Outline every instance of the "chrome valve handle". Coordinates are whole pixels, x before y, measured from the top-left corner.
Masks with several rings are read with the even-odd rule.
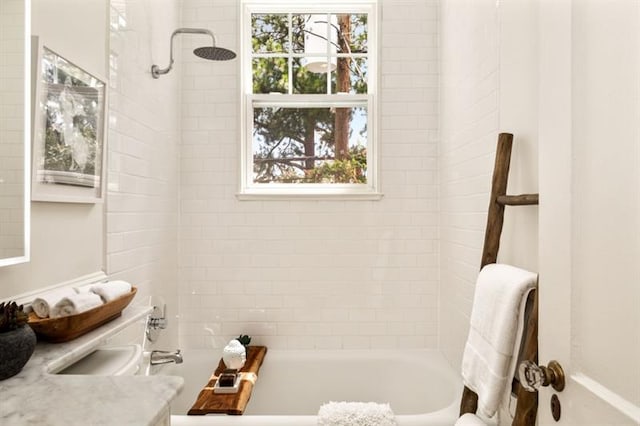
[[[166,304],[164,304],[162,308],[155,306],[153,312],[149,315],[147,323],[148,327],[155,329],[164,329],[167,327],[168,321],[166,317]]]
[[[153,343],[158,339],[160,331],[161,330],[166,328],[168,324],[168,321],[166,317],[166,303],[161,308],[157,306],[154,306],[154,309],[151,313],[147,318],[145,330],[145,334],[148,341]]]
[[[162,317],[163,318],[149,318],[148,323],[148,327],[149,327],[153,329],[165,329],[167,326],[167,319]]]
[[[543,386],[547,386],[551,385],[555,390],[559,392],[563,390],[565,385],[565,377],[563,369],[557,361],[551,360],[547,367],[543,366],[539,366],[529,360],[525,360],[519,365],[518,374],[520,382],[524,389],[530,392],[536,392]]]

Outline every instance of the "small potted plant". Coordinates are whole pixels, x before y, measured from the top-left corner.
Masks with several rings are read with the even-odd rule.
[[[15,302],[0,303],[0,381],[13,376],[20,372],[35,350],[36,340],[35,333],[27,323],[28,316],[23,309],[23,305],[17,305]]]
[[[236,340],[240,342],[245,348],[246,349],[250,343],[251,341],[251,337],[247,335],[241,335],[234,340]]]

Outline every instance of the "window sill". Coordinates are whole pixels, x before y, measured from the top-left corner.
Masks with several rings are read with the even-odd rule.
[[[332,190],[314,192],[308,191],[280,190],[248,190],[236,194],[236,198],[241,201],[279,200],[332,200],[343,201],[348,200],[379,201],[385,195],[379,192],[367,191],[358,192],[352,191],[345,191],[343,192]]]

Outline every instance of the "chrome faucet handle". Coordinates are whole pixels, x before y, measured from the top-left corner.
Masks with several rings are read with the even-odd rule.
[[[177,351],[152,350],[150,355],[149,362],[150,365],[160,365],[164,364],[173,363],[179,364],[183,362],[183,358],[180,349],[175,350]]]
[[[557,361],[551,360],[547,367],[537,365],[531,361],[525,360],[519,365],[518,372],[520,383],[527,392],[537,392],[542,387],[551,385],[555,390],[559,392],[563,390],[565,385],[565,377],[563,369]]]
[[[181,351],[180,349],[176,349],[175,351],[159,350],[153,350],[151,351],[151,355],[156,354],[169,354],[180,355]]]

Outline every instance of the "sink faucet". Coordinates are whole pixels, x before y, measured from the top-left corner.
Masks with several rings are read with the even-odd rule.
[[[182,355],[179,348],[175,351],[170,351],[152,350],[150,358],[150,365],[157,365],[171,363],[181,364],[183,361]]]

